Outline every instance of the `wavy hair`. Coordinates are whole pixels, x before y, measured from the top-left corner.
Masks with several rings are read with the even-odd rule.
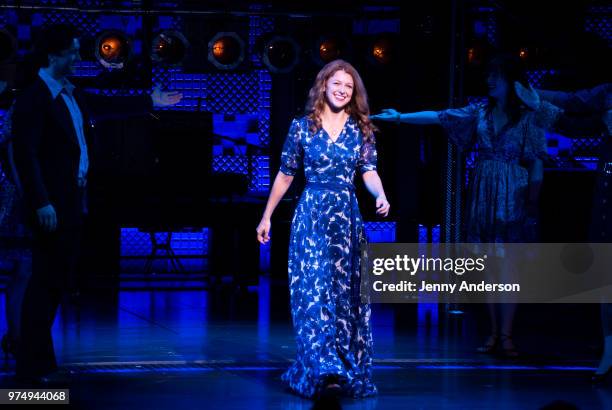
[[[322,126],[321,116],[323,112],[326,102],[325,91],[325,86],[328,79],[338,71],[342,70],[351,76],[354,82],[354,88],[350,102],[344,108],[345,112],[356,120],[363,135],[364,142],[374,143],[374,132],[378,130],[369,118],[370,113],[366,89],[360,76],[355,68],[349,63],[343,60],[334,60],[323,67],[319,72],[310,90],[308,99],[305,110],[308,119],[310,123],[310,130],[314,132],[318,131]]]

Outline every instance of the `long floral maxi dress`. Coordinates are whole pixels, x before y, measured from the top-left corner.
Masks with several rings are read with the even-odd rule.
[[[295,211],[291,230],[288,268],[292,317],[296,335],[297,359],[282,378],[294,392],[305,397],[312,397],[319,392],[326,377],[331,375],[338,376],[346,393],[354,397],[364,397],[376,394],[377,390],[371,380],[372,366],[372,339],[370,321],[370,306],[360,302],[360,245],[365,242],[363,225],[354,190],[353,180],[357,169],[362,173],[376,169],[376,151],[374,143],[363,143],[360,129],[355,119],[349,118],[335,143],[323,129],[313,133],[309,128],[309,120],[304,117],[293,121],[283,148],[280,171],[287,175],[295,175],[300,165],[304,166],[306,185]]]
[[[562,111],[549,103],[543,102],[537,111],[525,110],[516,123],[509,123],[496,134],[491,116],[486,104],[472,104],[462,108],[445,110],[438,112],[438,117],[450,140],[462,150],[474,147],[476,152],[475,169],[471,180],[468,200],[466,204],[467,214],[467,242],[478,243],[524,242],[531,239],[526,237],[525,223],[528,194],[528,171],[526,164],[536,159],[543,159],[548,154],[544,129],[551,127]]]

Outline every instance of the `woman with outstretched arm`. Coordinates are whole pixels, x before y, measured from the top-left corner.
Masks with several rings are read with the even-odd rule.
[[[529,87],[519,58],[501,54],[489,62],[487,72],[488,99],[485,103],[438,111],[427,111],[402,113],[389,108],[371,119],[398,123],[442,125],[451,141],[463,150],[475,149],[477,153],[475,168],[466,205],[466,241],[472,243],[530,242],[534,240],[529,233],[533,231],[529,226],[534,223],[537,210],[538,197],[543,177],[543,159],[547,153],[544,129],[550,127],[560,115],[561,110],[545,101],[534,110],[526,106],[518,96],[516,89],[520,84]],[[477,350],[483,353],[501,353],[509,357],[516,357],[518,353],[512,339],[513,318],[516,308],[515,304],[490,304],[491,333],[484,345]]]

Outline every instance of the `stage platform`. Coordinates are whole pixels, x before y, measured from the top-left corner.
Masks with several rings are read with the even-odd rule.
[[[74,371],[70,401],[78,408],[109,409],[310,409],[313,403],[292,394],[280,383],[280,376],[294,358],[295,350],[288,306],[287,285],[261,276],[258,285],[243,290],[225,285],[203,290],[122,290],[114,294],[82,295],[78,305],[70,305],[61,310],[54,327],[56,350],[63,366]],[[379,397],[359,401],[346,399],[342,404],[344,409],[537,409],[556,400],[571,402],[581,409],[612,408],[612,382],[596,389],[589,384],[589,375],[596,367],[600,338],[596,324],[597,306],[519,306],[515,341],[523,354],[517,361],[475,354],[475,349],[484,339],[487,329],[485,306],[461,306],[463,314],[449,314],[443,305],[375,305],[373,311],[375,351],[374,379],[380,391]],[[4,388],[17,386],[11,376],[14,363],[11,358],[1,369],[0,383]],[[0,321],[0,332],[7,328],[3,317]],[[4,310],[2,294],[0,308]]]

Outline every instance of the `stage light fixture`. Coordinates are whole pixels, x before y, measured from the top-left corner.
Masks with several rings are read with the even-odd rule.
[[[114,31],[108,31],[103,33],[97,38],[95,52],[98,62],[107,68],[111,68],[118,69],[123,68],[130,55],[131,49],[130,39],[124,32]]]
[[[208,44],[208,60],[216,67],[220,69],[227,70],[233,69],[242,63],[245,57],[245,50],[244,41],[234,32],[220,32],[213,37]]]
[[[10,61],[15,55],[17,48],[17,41],[13,35],[9,32],[4,29],[0,30],[0,63],[4,63]]]
[[[317,50],[315,54],[319,63],[326,64],[334,60],[341,58],[345,58],[348,53],[348,42],[339,36],[331,35],[333,36],[329,36],[321,38],[318,44]]]
[[[376,63],[384,65],[390,64],[395,59],[396,53],[396,41],[392,36],[388,35],[382,35],[375,39],[372,43],[370,49],[370,59]]]
[[[154,62],[175,65],[181,63],[185,57],[189,45],[188,41],[182,33],[175,31],[168,30],[160,33],[153,39],[151,51],[151,58]]]
[[[529,57],[529,52],[528,48],[521,48],[519,51],[519,57],[523,60],[527,60]]]
[[[274,73],[286,73],[291,71],[299,62],[300,47],[294,39],[288,36],[277,35],[272,37],[264,43],[262,54],[262,61],[269,70]]]

